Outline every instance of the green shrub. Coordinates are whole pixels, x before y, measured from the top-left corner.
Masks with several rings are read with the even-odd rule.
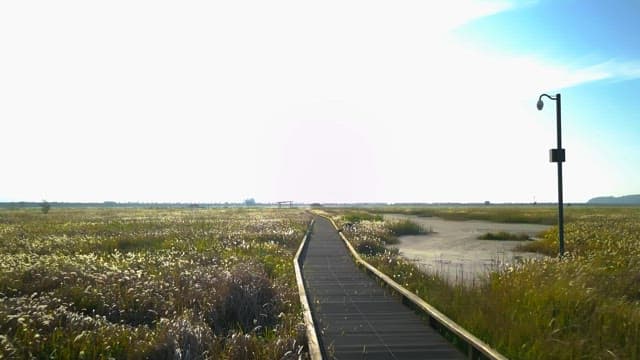
[[[246,333],[256,328],[262,328],[274,325],[277,321],[277,316],[280,312],[280,305],[277,292],[261,267],[251,264],[240,264],[233,269],[230,274],[218,288],[216,305],[212,308],[213,312],[207,315],[208,321],[217,334],[226,334],[234,330],[239,330]]]
[[[44,214],[48,214],[51,208],[51,206],[46,200],[42,202],[40,206],[41,206],[41,212]]]
[[[384,253],[386,249],[382,242],[377,240],[371,239],[360,240],[356,245],[355,248],[357,252],[364,255],[371,256]]]
[[[348,212],[342,215],[344,222],[357,223],[363,221],[383,221],[382,215],[376,214],[372,214],[368,212],[363,212]]]
[[[489,232],[477,237],[481,240],[490,240],[511,241],[518,241],[531,240],[528,234],[518,234],[501,231],[496,233]]]
[[[422,235],[431,233],[433,229],[427,229],[420,225],[412,221],[408,220],[402,220],[398,221],[389,222],[385,225],[390,231],[390,232],[396,236],[415,235]]]

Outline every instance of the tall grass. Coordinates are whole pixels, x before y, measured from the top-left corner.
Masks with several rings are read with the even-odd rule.
[[[380,221],[361,220],[356,226],[345,226],[347,218],[343,216],[338,212],[334,212],[335,216],[333,218],[339,228],[343,229],[343,233],[350,239],[356,239],[352,244],[357,251],[363,254],[372,255],[381,254],[389,252],[397,253],[397,250],[391,249],[387,249],[386,245],[397,244],[398,240],[397,236],[386,226],[386,222]]]
[[[398,220],[400,221],[388,222],[386,225],[387,229],[389,229],[393,234],[397,236],[414,235],[421,235],[428,234],[434,231],[430,228],[426,228],[410,220]]]
[[[381,221],[384,219],[381,215],[363,211],[348,211],[341,216],[343,220],[348,223],[358,223],[364,221]]]
[[[298,326],[302,322],[294,273],[291,259],[305,231],[309,216],[298,210],[235,210],[53,209],[46,215],[33,210],[0,210],[0,354],[0,358],[78,358],[293,359],[304,353],[304,330]]]
[[[391,276],[398,282],[417,294],[508,357],[515,359],[602,359],[609,358],[640,359],[640,242],[640,208],[582,209],[566,226],[566,246],[569,254],[564,258],[549,257],[543,260],[531,261],[505,268],[472,285],[450,284],[435,275],[424,273],[412,263],[390,252],[382,252],[366,258],[370,263]],[[555,255],[557,251],[557,229],[545,233],[542,240],[534,243],[544,252]],[[351,234],[357,243],[359,234]]]

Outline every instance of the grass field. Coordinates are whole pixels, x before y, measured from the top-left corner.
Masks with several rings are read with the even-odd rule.
[[[597,207],[572,207],[567,209],[566,240],[567,256],[563,259],[557,259],[557,231],[555,227],[543,234],[543,239],[523,246],[525,250],[541,252],[553,256],[543,260],[528,262],[493,273],[484,280],[472,286],[453,285],[432,274],[424,274],[412,263],[401,258],[394,251],[380,250],[372,254],[363,252],[369,262],[435,306],[471,332],[487,342],[509,358],[518,359],[640,359],[640,208],[626,207],[609,208]],[[484,208],[391,209],[402,213],[445,217],[451,219],[477,219],[514,222],[524,219],[530,223],[552,223],[555,214],[552,207],[482,207]],[[360,227],[345,234],[356,244],[366,241],[373,243],[383,243],[376,234],[385,232],[380,222],[362,222]],[[338,212],[332,216],[339,222],[343,220]]]
[[[304,331],[292,262],[293,256],[305,232],[310,216],[299,210],[119,209],[54,209],[45,215],[38,210],[0,210],[0,358],[81,358],[98,359],[121,358],[232,359],[298,359],[304,351]]]

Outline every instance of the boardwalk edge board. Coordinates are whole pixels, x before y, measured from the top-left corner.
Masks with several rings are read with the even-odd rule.
[[[311,360],[321,360],[323,359],[316,331],[304,285],[301,269],[300,257],[310,235],[314,220],[311,221],[305,235],[303,238],[294,258],[294,267],[300,300],[303,310],[303,316],[306,330],[306,334],[308,345],[308,351]]]
[[[330,221],[351,253],[356,262],[362,265],[367,270],[401,295],[405,299],[410,302],[427,315],[430,321],[438,324],[467,344],[469,359],[475,359],[480,354],[491,360],[508,360],[507,358],[481,340],[476,337],[422,299],[393,280],[388,276],[361,258],[351,244],[337,226],[333,219],[324,215],[318,215]]]

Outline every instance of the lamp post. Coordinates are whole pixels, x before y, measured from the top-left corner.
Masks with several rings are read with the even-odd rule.
[[[539,96],[537,104],[537,109],[542,111],[544,104],[541,98],[546,97],[549,99],[556,101],[557,130],[557,149],[550,149],[550,162],[557,162],[558,182],[558,220],[559,242],[559,256],[562,258],[564,254],[564,232],[563,209],[563,193],[562,170],[562,164],[565,160],[565,149],[562,148],[561,135],[561,95],[558,94],[554,97],[544,94]]]

